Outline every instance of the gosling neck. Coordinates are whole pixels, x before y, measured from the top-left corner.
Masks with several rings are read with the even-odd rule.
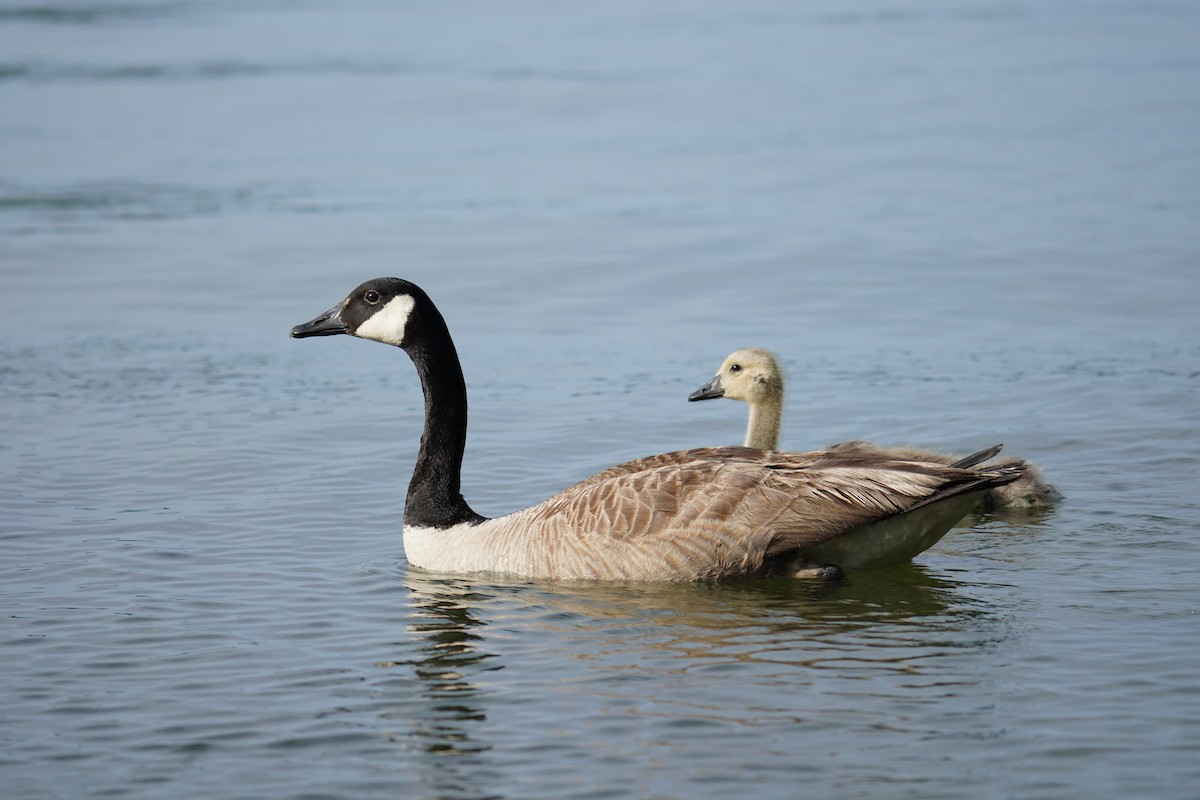
[[[769,450],[777,450],[780,429],[782,408],[782,397],[772,397],[749,402],[749,416],[744,445],[748,447]]]

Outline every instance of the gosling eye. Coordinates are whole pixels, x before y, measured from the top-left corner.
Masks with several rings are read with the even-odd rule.
[[[730,366],[730,372],[735,373],[742,371],[742,366],[739,364],[734,364]]]
[[[381,298],[380,293],[374,289],[370,289],[364,293],[363,298],[369,305],[377,305]]]

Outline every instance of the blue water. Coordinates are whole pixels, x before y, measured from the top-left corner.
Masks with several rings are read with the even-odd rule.
[[[724,798],[1195,797],[1200,781],[1200,680],[1195,566],[1200,560],[1200,54],[1200,7],[1184,2],[614,2],[0,2],[0,780],[5,798]],[[400,540],[401,505],[422,422],[419,387],[403,353],[347,338],[292,342],[286,332],[379,274],[418,281],[444,310],[462,356],[473,406],[463,492],[481,513],[510,512],[629,456],[741,440],[745,410],[734,402],[686,403],[735,346],[771,347],[789,371],[783,445],[798,450],[861,437],[965,453],[996,442],[1037,464],[1067,499],[1048,513],[972,516],[913,564],[822,584],[775,581],[712,586],[575,585],[469,580],[409,571]]]

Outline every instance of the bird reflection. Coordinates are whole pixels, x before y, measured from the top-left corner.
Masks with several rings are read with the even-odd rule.
[[[752,580],[713,584],[665,584],[586,582],[507,584],[480,578],[476,591],[463,580],[409,573],[406,582],[420,610],[409,628],[420,639],[422,657],[415,670],[436,702],[441,725],[422,732],[435,745],[455,752],[480,747],[463,738],[464,723],[485,718],[472,701],[478,699],[477,679],[483,671],[500,668],[486,663],[495,657],[482,651],[481,601],[497,613],[506,593],[512,592],[523,629],[532,637],[551,636],[560,655],[588,660],[599,652],[641,656],[640,649],[678,658],[755,660],[761,657],[776,661],[792,652],[800,663],[813,665],[821,656],[879,639],[894,644],[908,635],[926,637],[940,629],[951,631],[988,611],[962,595],[960,584],[915,564],[859,572],[842,581]],[[454,737],[440,736],[449,719]]]
[[[501,668],[492,655],[481,648],[482,638],[476,631],[483,623],[472,613],[471,602],[478,597],[461,583],[416,577],[404,580],[412,592],[413,608],[407,628],[418,653],[407,662],[412,666],[425,702],[421,712],[406,715],[411,725],[407,741],[418,743],[421,751],[438,758],[426,765],[432,772],[426,779],[442,795],[481,800],[497,800],[501,797],[483,788],[489,783],[486,755],[493,747],[475,735],[486,718],[480,698],[481,688],[477,680],[479,674]]]
[[[472,615],[464,601],[469,599],[469,593],[455,592],[453,586],[444,586],[441,591],[422,591],[409,631],[420,644],[421,658],[414,663],[415,674],[427,688],[426,696],[436,701],[434,709],[449,720],[455,722],[485,719],[485,715],[470,703],[478,688],[471,680],[471,672],[493,657],[477,650],[481,637],[473,631],[483,623]],[[444,745],[430,743],[434,749],[460,750],[469,737],[451,731]]]
[[[511,788],[513,763],[551,732],[561,754],[583,757],[598,740],[593,723],[601,718],[608,730],[631,732],[698,720],[726,722],[746,729],[777,725],[816,724],[860,703],[877,704],[880,697],[936,699],[967,690],[975,677],[963,674],[960,653],[1005,645],[1013,630],[988,594],[1004,590],[995,583],[979,590],[969,571],[960,583],[951,570],[907,563],[886,569],[857,572],[840,581],[763,580],[694,585],[582,582],[517,582],[496,576],[444,577],[409,569],[396,577],[408,596],[402,659],[388,664],[403,670],[378,687],[388,695],[389,719],[403,722],[402,732],[392,738],[413,759],[409,765],[433,797],[496,800]],[[651,747],[672,748],[671,742],[651,737]]]

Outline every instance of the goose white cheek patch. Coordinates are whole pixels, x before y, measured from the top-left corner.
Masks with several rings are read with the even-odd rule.
[[[354,333],[357,337],[369,339],[396,346],[402,346],[407,321],[415,303],[412,295],[399,295],[391,300],[360,325]]]

